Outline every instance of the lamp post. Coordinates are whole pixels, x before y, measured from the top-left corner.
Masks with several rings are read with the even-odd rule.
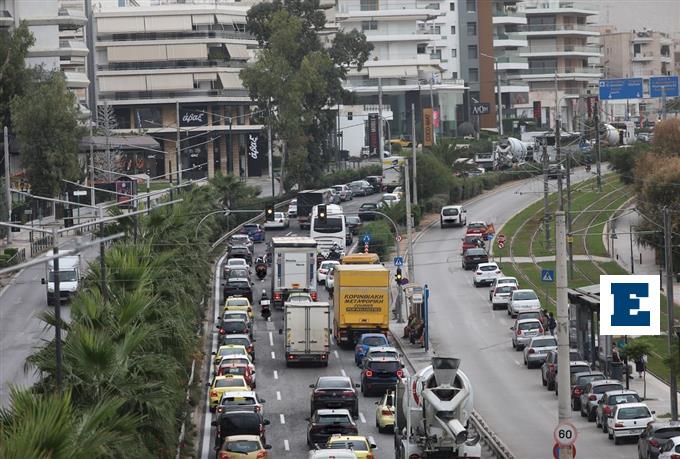
[[[496,77],[496,86],[498,111],[497,116],[498,114],[497,124],[498,122],[498,132],[500,136],[504,135],[502,119],[502,100],[501,83],[500,76],[498,68],[498,59],[494,56],[479,52],[481,56],[494,60],[494,69]]]

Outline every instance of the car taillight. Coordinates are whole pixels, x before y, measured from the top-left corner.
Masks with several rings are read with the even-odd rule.
[[[282,294],[278,292],[275,292],[274,295],[274,300],[281,300],[282,296]]]
[[[224,328],[220,328],[219,331],[220,334],[224,335],[226,332]]]
[[[313,301],[317,301],[317,292],[312,291],[310,295]]]
[[[595,401],[597,399],[596,395],[592,394],[591,394],[588,399],[591,401]]]
[[[369,370],[366,370],[365,372],[365,376],[368,377],[372,377],[373,375],[373,371]]]
[[[576,396],[580,396],[582,392],[583,391],[579,388],[577,387],[576,386],[573,390],[574,395]]]
[[[539,328],[539,333],[542,333],[540,334],[544,333],[544,329],[543,328]]]
[[[350,391],[352,390],[348,391],[344,391],[342,392],[342,396],[347,397],[353,397],[355,395],[354,391]]]
[[[210,397],[216,397],[218,396],[218,392],[216,391],[210,391]]]
[[[254,349],[253,346],[254,345],[249,345],[247,349],[249,353],[252,353]]]
[[[482,273],[482,271],[476,271],[475,274],[477,275],[481,275]]]
[[[603,414],[607,415],[608,416],[610,415],[612,410],[610,406],[604,406],[603,410]],[[651,444],[651,441],[650,442]]]
[[[536,351],[532,348],[528,349],[527,353],[530,354],[534,354],[535,352]]]
[[[496,274],[500,274],[502,272],[500,270],[496,270],[495,272]]]
[[[396,374],[398,378],[402,378],[404,374],[403,372],[404,371],[400,369],[398,370],[397,370]]]
[[[249,313],[252,312],[252,308],[250,307],[248,307],[247,310]]]
[[[680,455],[678,454],[672,454],[671,457],[671,459],[680,459]]]
[[[518,335],[516,336],[521,336],[522,332],[522,330],[518,329],[516,333]]]
[[[624,427],[624,424],[619,422],[615,423],[614,427],[618,427],[619,428]]]
[[[249,333],[249,329],[247,327],[243,329],[242,332],[243,334],[247,334]],[[249,352],[252,352],[252,349],[250,349]]]
[[[257,453],[256,459],[266,459],[267,457],[267,452],[265,451],[261,451]]]
[[[218,459],[230,459],[230,457],[228,453],[223,451],[222,450],[219,454]]]
[[[374,455],[372,454],[368,454],[367,459],[374,459]]]
[[[552,364],[552,363],[548,365],[549,370],[551,371],[555,370],[555,364]]]

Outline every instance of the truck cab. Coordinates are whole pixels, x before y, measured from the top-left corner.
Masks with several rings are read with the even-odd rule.
[[[81,262],[80,255],[65,255],[59,257],[58,262],[59,297],[61,302],[67,301],[78,292],[81,284]],[[47,261],[45,276],[40,282],[46,286],[48,304],[53,305],[55,294],[55,282],[57,277],[55,271],[55,259]],[[48,256],[52,256],[51,252]]]

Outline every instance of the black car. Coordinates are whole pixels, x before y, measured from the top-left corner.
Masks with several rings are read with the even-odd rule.
[[[399,359],[392,357],[370,357],[363,360],[361,376],[361,391],[364,396],[371,394],[381,394],[387,390],[394,389],[399,379],[404,376],[403,366]]]
[[[599,380],[605,380],[606,376],[600,371],[586,371],[588,372],[572,373],[570,382],[571,388],[571,406],[574,411],[581,409],[581,402],[580,397],[587,385],[591,382]]]
[[[488,255],[485,249],[479,248],[470,248],[465,251],[463,255],[462,262],[462,268],[466,270],[475,269],[479,263],[489,263]]]
[[[238,435],[256,435],[260,437],[263,443],[266,443],[265,436],[265,426],[269,425],[270,421],[263,418],[261,414],[253,410],[242,409],[244,410],[230,410],[219,414],[216,420],[212,421],[211,425],[216,427],[215,432],[215,450],[219,450],[222,446],[225,438],[229,436]]]
[[[308,419],[307,440],[309,446],[326,443],[331,436],[335,434],[348,435],[358,435],[358,429],[349,411],[345,409],[319,409]]]
[[[250,335],[250,326],[248,322],[244,320],[240,319],[227,319],[221,321],[219,331],[220,335],[226,335],[239,334]]]
[[[588,372],[590,371],[590,363],[583,361],[571,361],[570,364],[570,380],[571,376],[577,373]],[[558,380],[555,373],[553,377],[553,381],[554,385],[555,395],[558,395]]]
[[[345,244],[346,246],[350,246],[353,242],[353,236],[351,231],[347,230],[345,236]]]
[[[240,258],[245,259],[248,264],[252,264],[252,253],[248,247],[244,245],[234,246],[229,247],[228,252],[227,259]]]
[[[225,282],[223,290],[224,298],[227,298],[231,296],[243,296],[247,298],[251,303],[253,302],[252,285],[249,279],[245,278],[230,278]]]
[[[382,176],[368,176],[364,179],[373,187],[374,192],[380,192],[382,189]]]
[[[363,203],[358,210],[358,216],[361,221],[374,220],[376,219],[375,211],[379,211],[378,204],[376,203]]]
[[[657,459],[661,448],[665,442],[669,439],[680,435],[680,422],[667,420],[669,421],[656,421],[649,423],[639,438],[638,443],[638,454],[640,458]]]
[[[348,215],[346,216],[345,217],[346,227],[348,231],[349,232],[353,235],[354,235],[358,234],[360,226],[362,225],[361,220],[358,216]]]
[[[317,409],[326,408],[345,408],[349,410],[354,417],[358,416],[358,394],[356,389],[359,385],[355,385],[349,377],[337,376],[323,376],[318,378],[316,383],[309,386],[313,389],[310,396],[310,414],[314,414]]]

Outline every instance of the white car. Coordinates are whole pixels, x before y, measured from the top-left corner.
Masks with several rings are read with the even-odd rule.
[[[292,292],[294,293],[290,293],[286,301],[289,302],[294,302],[309,303],[314,302],[314,299],[313,299],[311,294],[306,292]]]
[[[258,397],[257,393],[253,391],[238,391],[234,392],[227,392],[222,395],[216,411],[217,413],[221,413],[230,408],[246,407],[253,408],[259,413],[263,414],[263,405],[266,401]]]
[[[350,449],[338,449],[334,448],[332,449],[326,449],[310,450],[309,453],[308,459],[356,459],[357,455]]]
[[[274,217],[272,221],[267,220],[264,224],[265,229],[272,229],[276,228],[280,229],[289,228],[289,219],[284,212],[274,212]]]
[[[532,338],[528,345],[523,349],[524,359],[524,364],[529,368],[542,365],[546,358],[549,351],[553,350],[557,350],[557,341],[555,337],[550,335],[546,335]]]
[[[384,203],[385,206],[392,207],[394,206],[400,202],[400,199],[398,195],[394,193],[384,193],[380,201]]]
[[[514,277],[506,276],[502,276],[496,278],[492,283],[490,287],[489,296],[491,302],[493,294],[495,288],[502,285],[507,284],[514,285],[515,289],[519,289],[519,285],[518,280]]]
[[[615,444],[619,444],[621,438],[628,437],[633,437],[638,438],[644,431],[648,423],[655,420],[654,411],[650,411],[645,403],[624,403],[616,406],[610,418],[607,419],[607,430],[609,439],[614,439]]]
[[[297,199],[293,199],[289,204],[287,212],[287,216],[290,218],[296,218],[297,216]]]
[[[515,350],[521,350],[528,344],[529,344],[532,338],[543,335],[544,331],[543,327],[540,321],[536,319],[524,319],[516,321],[514,326],[510,327],[513,333],[512,336],[512,345]]]
[[[317,274],[317,279],[318,283],[324,283],[330,270],[332,270],[335,265],[339,265],[341,262],[334,260],[326,260],[328,261],[323,261],[319,267]]]
[[[398,196],[400,200],[403,199],[403,190],[401,186],[397,186],[399,187],[395,187],[392,193]]]
[[[519,312],[530,311],[538,311],[542,309],[540,301],[534,291],[530,289],[520,289],[512,292],[508,306],[508,315],[515,317]]]
[[[440,227],[443,228],[449,226],[465,226],[467,223],[466,217],[467,211],[463,206],[459,205],[452,205],[448,206],[444,206],[440,211]]]
[[[325,285],[326,289],[329,293],[333,293],[334,283],[334,269],[331,269],[327,274],[325,280]]]
[[[501,270],[495,262],[490,262],[486,263],[481,263],[477,265],[477,267],[473,273],[473,283],[476,288],[482,285],[488,285],[492,284],[494,280],[498,277],[502,276]]]
[[[664,443],[662,445],[658,459],[672,459],[677,458],[680,454],[680,436],[676,436],[669,439]]]
[[[248,270],[249,273],[250,271],[250,267],[245,259],[239,258],[232,258],[228,260],[227,259],[227,263],[225,267],[225,271],[227,271],[227,272],[232,269],[244,269]]]
[[[352,200],[353,198],[352,192],[350,188],[346,185],[342,184],[344,185],[335,185],[331,187],[331,188],[335,190],[339,193],[341,201],[345,201]]]
[[[517,289],[516,285],[510,284],[502,284],[497,287],[493,290],[491,302],[492,304],[492,310],[501,309],[507,309],[510,298],[513,291]]]

